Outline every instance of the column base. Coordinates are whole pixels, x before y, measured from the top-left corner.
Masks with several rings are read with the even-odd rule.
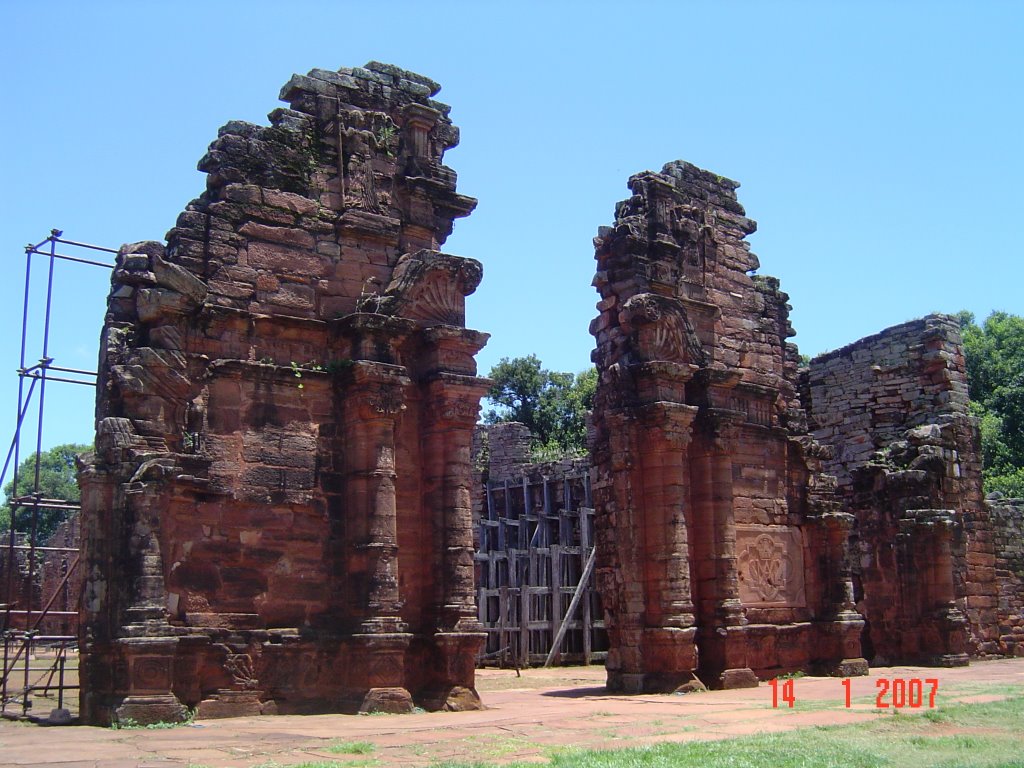
[[[635,695],[644,693],[644,683],[645,675],[641,673],[625,673],[609,670],[607,674],[606,685],[609,691],[629,695]]]
[[[863,676],[869,674],[869,663],[863,658],[852,658],[848,659],[844,659],[838,662],[823,664],[823,671],[826,676],[847,678],[848,677]]]
[[[642,667],[644,671],[640,676],[639,690],[631,690],[627,692],[646,693],[670,693],[693,681],[698,659],[697,648],[695,642],[697,632],[696,627],[661,627],[644,629],[642,637]],[[638,683],[630,678],[634,675],[623,675],[623,683],[634,689]]]
[[[260,699],[263,692],[249,690],[241,691],[230,689],[219,689],[215,695],[210,698],[202,700],[197,707],[196,714],[197,719],[215,719],[235,717],[254,716],[264,714]]]
[[[749,668],[735,668],[724,670],[718,674],[713,686],[712,687],[723,689],[755,688],[759,686],[759,680],[756,674]]]
[[[129,725],[150,725],[160,723],[178,723],[186,721],[188,717],[188,709],[172,694],[160,694],[162,695],[130,696],[123,699],[119,705],[114,708],[112,722],[122,726]]]
[[[371,688],[363,694],[356,710],[360,714],[385,713],[396,714],[404,714],[411,713],[415,706],[411,694],[403,687],[381,687],[379,688]]]
[[[430,689],[420,693],[418,700],[421,706],[429,711],[445,711],[452,712],[481,710],[485,708],[475,688],[458,685],[454,685],[445,687]]]

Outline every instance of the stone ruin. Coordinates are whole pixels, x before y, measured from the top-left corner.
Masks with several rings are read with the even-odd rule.
[[[474,357],[489,336],[465,328],[465,299],[482,279],[480,262],[439,252],[456,218],[470,214],[477,202],[456,192],[456,175],[441,159],[460,139],[432,80],[388,65],[372,63],[363,68],[311,72],[288,81],[280,96],[291,106],[271,112],[269,128],[236,121],[225,125],[198,166],[208,174],[206,191],[186,207],[163,245],[154,241],[127,245],[118,253],[101,343],[96,448],[81,470],[85,583],[82,611],[82,720],[87,723],[174,721],[196,706],[200,716],[293,712],[477,708],[473,660],[482,640],[474,599],[470,440],[488,380],[477,377]]]
[[[476,708],[474,665],[485,638],[474,594],[474,528],[501,527],[502,520],[483,520],[470,441],[488,380],[477,377],[474,357],[489,337],[465,327],[465,300],[482,278],[479,262],[439,252],[456,218],[471,213],[476,200],[455,193],[455,174],[441,160],[459,138],[433,80],[373,61],[364,67],[292,77],[267,128],[235,121],[225,126],[201,163],[208,189],[182,213],[166,241],[125,245],[118,255],[101,343],[96,449],[81,465],[84,591],[80,618],[83,722],[176,720],[193,706],[201,717],[256,713]],[[963,358],[955,322],[939,315],[902,326],[814,360],[802,373],[779,281],[762,276],[744,238],[756,228],[736,199],[737,183],[680,161],[630,178],[631,194],[596,240],[598,315],[592,326],[599,379],[591,432],[592,465],[582,510],[565,480],[565,507],[596,523],[596,574],[606,621],[609,688],[629,692],[757,685],[757,680],[798,669],[863,675],[869,659],[959,665],[972,653],[1024,653],[1019,508],[982,502],[976,428],[967,411]],[[506,460],[523,481],[526,522],[534,507],[523,450],[490,457],[490,471]],[[546,503],[550,478],[535,477]]]
[[[629,692],[676,690],[698,678],[709,686],[757,686],[759,677],[808,668],[847,675],[867,673],[859,645],[864,620],[855,610],[847,543],[854,517],[839,508],[834,479],[823,473],[827,450],[809,434],[806,414],[798,399],[798,352],[785,338],[793,335],[785,296],[774,279],[749,275],[760,266],[743,238],[756,229],[735,198],[736,183],[680,161],[630,178],[631,198],[617,205],[615,226],[602,228],[596,240],[598,316],[590,326],[598,344],[593,356],[599,376],[593,415],[593,491],[597,513],[598,581],[604,602],[611,650],[607,661],[609,688]]]
[[[817,358],[802,372],[801,387],[815,438],[833,448],[824,469],[838,479],[838,496],[857,520],[851,537],[853,577],[858,609],[869,623],[864,636],[864,653],[876,663],[911,661],[942,664],[967,664],[969,650],[978,653],[998,653],[993,540],[989,510],[984,506],[977,426],[968,412],[968,387],[958,321],[950,316],[934,315],[894,327]]]
[[[1021,526],[1013,504],[990,506],[983,500],[977,424],[969,414],[966,371],[957,319],[939,314],[904,324],[817,358],[801,371],[784,293],[776,279],[753,274],[760,264],[742,238],[756,230],[734,195],[737,183],[679,161],[629,179],[633,196],[617,206],[615,226],[601,229],[595,241],[599,317],[592,323],[599,380],[594,409],[593,486],[597,516],[598,573],[611,645],[607,665],[610,688],[627,691],[663,691],[685,686],[694,675],[710,686],[743,686],[796,669],[847,675],[866,673],[868,663],[966,664],[970,654],[1021,654],[1024,571],[1014,539]]]

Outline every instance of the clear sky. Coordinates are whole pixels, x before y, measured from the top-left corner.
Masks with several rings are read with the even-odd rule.
[[[115,247],[124,242],[162,238],[186,203],[205,188],[196,164],[220,126],[232,118],[264,123],[291,73],[385,61],[438,80],[463,140],[445,159],[459,174],[459,192],[480,198],[477,212],[457,224],[444,250],[483,261],[485,281],[469,302],[468,325],[493,334],[479,361],[484,374],[501,357],[536,353],[549,369],[578,371],[589,365],[594,308],[592,236],[611,220],[631,174],[680,158],[741,182],[740,200],[760,226],[750,241],[763,266],[790,294],[800,350],[813,355],[931,311],[1024,312],[1020,239],[1024,158],[1024,3],[860,2],[411,2],[76,2],[0,0],[0,70],[8,105],[0,125],[0,258],[4,259],[0,375],[0,435],[14,432],[24,244],[61,227],[68,238]],[[78,266],[59,268],[51,350],[60,366],[94,368],[107,279]],[[92,439],[92,392],[66,386],[49,390],[44,446]]]

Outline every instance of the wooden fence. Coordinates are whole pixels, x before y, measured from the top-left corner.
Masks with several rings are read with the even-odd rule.
[[[519,667],[560,661],[564,663],[590,663],[606,659],[607,643],[600,600],[593,582],[593,560],[594,522],[588,474],[584,471],[550,477],[534,471],[515,479],[486,483],[486,502],[480,521],[479,549],[476,555],[479,617],[489,636],[480,663]]]

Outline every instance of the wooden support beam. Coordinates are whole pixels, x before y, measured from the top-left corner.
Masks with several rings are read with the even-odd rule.
[[[593,571],[596,553],[596,547],[590,553],[579,583],[574,591],[573,596],[564,618],[561,622],[543,667],[549,667],[558,653],[568,627],[569,622],[574,614],[582,597],[586,591],[586,587]]]

